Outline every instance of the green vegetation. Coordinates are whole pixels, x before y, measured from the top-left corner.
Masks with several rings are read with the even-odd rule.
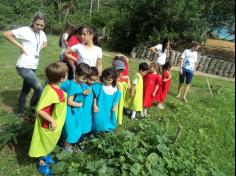
[[[124,118],[124,124],[118,127],[117,131],[113,134],[107,134],[91,141],[86,141],[86,145],[88,153],[82,153],[76,150],[72,157],[68,154],[55,150],[55,156],[62,161],[53,167],[53,171],[59,175],[111,175],[118,176],[121,172],[125,175],[189,175],[195,175],[199,176],[210,175],[217,175],[233,176],[235,164],[234,148],[235,142],[235,112],[234,107],[235,87],[233,82],[219,79],[208,78],[211,85],[214,97],[211,97],[208,88],[206,78],[202,76],[195,76],[193,82],[190,92],[189,99],[189,103],[185,103],[175,98],[176,94],[178,78],[178,73],[173,70],[173,80],[169,94],[167,98],[164,110],[158,110],[154,105],[149,112],[151,116],[146,119],[141,119],[137,121],[131,121],[126,115]],[[0,175],[19,175],[23,176],[34,175],[40,175],[36,169],[35,160],[31,159],[27,156],[32,130],[32,125],[19,119],[15,115],[17,104],[17,100],[23,80],[16,74],[15,67],[17,55],[19,51],[0,36],[0,64],[1,65],[0,76],[0,144],[3,144],[4,140],[8,144],[1,150],[0,171]],[[58,46],[58,36],[49,36],[49,47],[43,50],[38,71],[37,72],[43,85],[45,80],[44,69],[49,63],[59,60],[60,49]],[[181,136],[175,145],[171,144],[178,124],[181,124],[182,128]],[[130,58],[130,74],[131,78],[137,72],[138,66],[136,60]],[[103,59],[105,67],[111,66],[111,57],[105,55]]]

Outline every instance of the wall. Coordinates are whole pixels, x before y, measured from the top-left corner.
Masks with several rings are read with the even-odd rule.
[[[226,60],[221,59],[223,58],[218,58],[214,56],[210,56],[202,55],[198,54],[198,61],[196,66],[196,70],[202,72],[230,78],[235,78],[235,61],[234,63],[235,58],[232,58],[232,61]],[[158,55],[155,53],[149,50],[146,46],[141,45],[133,48],[131,52],[131,57],[139,59],[149,59],[150,61],[155,60],[157,59]],[[181,53],[177,51],[173,50],[172,49],[171,54],[170,59],[169,59],[174,66],[176,66],[179,64]]]

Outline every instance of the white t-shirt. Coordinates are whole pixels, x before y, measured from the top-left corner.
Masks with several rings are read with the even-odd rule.
[[[162,52],[162,44],[159,44],[155,46],[156,49],[158,53],[159,57],[157,59],[157,63],[160,65],[164,65],[166,61],[166,48],[164,52]]]
[[[23,27],[16,29],[12,30],[13,33],[16,38],[20,40],[27,54],[23,54],[19,57],[16,65],[17,67],[21,67],[33,69],[37,69],[38,68],[39,54],[42,47],[47,41],[47,38],[44,32],[42,31],[41,31],[38,33],[34,32],[31,27]]]
[[[113,95],[115,92],[116,94],[117,88],[110,85],[111,86],[107,86],[103,85],[103,89],[105,93],[109,95]]]
[[[85,46],[84,44],[77,44],[73,46],[72,45],[71,49],[73,52],[77,52],[79,56],[79,60],[78,63],[85,63],[92,67],[96,67],[97,59],[101,59],[102,57],[102,49],[100,47],[96,46],[95,46],[91,49],[88,50]]]
[[[186,71],[193,72],[194,70],[194,66],[197,61],[197,51],[193,51],[190,49],[186,49],[182,54],[181,58],[183,58],[183,64],[182,68]]]

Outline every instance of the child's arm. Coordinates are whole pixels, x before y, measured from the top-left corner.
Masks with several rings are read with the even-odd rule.
[[[52,131],[54,131],[56,129],[57,125],[55,120],[46,112],[42,110],[39,110],[38,113],[41,118],[48,121],[49,123],[50,121]]]
[[[135,95],[135,84],[132,84],[131,89],[131,97],[134,97]]]
[[[129,90],[131,88],[131,84],[130,81],[129,76],[127,76],[128,88]]]
[[[99,112],[99,109],[97,105],[97,98],[94,98],[94,102],[93,111],[95,112]]]
[[[159,55],[159,54],[156,50],[155,46],[148,49],[154,52]]]
[[[74,101],[74,95],[70,96],[69,95],[67,102],[68,105],[74,107],[80,107],[78,108],[82,107],[82,102],[78,103]]]
[[[155,88],[152,94],[153,97],[157,96],[156,95],[156,93],[159,87],[157,83],[155,87]]]
[[[163,81],[163,82],[167,82],[168,81],[172,78],[170,73],[169,77],[165,78]]]

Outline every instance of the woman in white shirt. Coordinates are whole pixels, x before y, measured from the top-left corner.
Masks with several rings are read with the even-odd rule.
[[[39,54],[41,49],[47,46],[47,38],[43,30],[45,26],[46,22],[46,18],[44,16],[41,12],[36,12],[33,19],[31,26],[22,27],[20,28],[4,32],[3,34],[6,39],[11,43],[21,50],[21,54],[17,61],[16,68],[17,72],[23,79],[23,86],[19,97],[19,101],[18,116],[24,115],[25,105],[27,96],[31,89],[31,88],[35,89],[29,105],[33,108],[37,103],[40,97],[43,88],[37,77],[35,73],[38,67],[39,58]]]
[[[167,38],[163,40],[162,44],[159,44],[150,48],[150,50],[156,53],[157,55],[158,53],[158,57],[156,61],[160,68],[161,70],[162,68],[162,67],[166,62],[166,58],[169,58],[170,54],[170,43],[169,38],[168,40]]]
[[[98,69],[99,75],[100,76],[102,72],[102,50],[100,47],[96,46],[98,42],[97,43],[97,38],[96,31],[92,28],[88,26],[85,26],[82,31],[82,39],[83,43],[81,44],[77,44],[73,46],[68,48],[64,53],[66,57],[74,61],[78,61],[76,60],[78,59],[71,55],[72,52],[77,52],[79,56],[78,64],[79,63],[85,63],[89,65],[91,67],[95,67]]]
[[[195,41],[193,42],[192,43],[192,48],[190,49],[186,49],[182,54],[180,64],[179,76],[178,93],[177,98],[181,98],[181,94],[182,86],[185,80],[186,85],[184,94],[183,99],[186,102],[188,102],[186,98],[187,95],[189,91],[191,82],[192,82],[192,78],[193,78],[196,65],[197,59],[197,52],[201,44]]]

